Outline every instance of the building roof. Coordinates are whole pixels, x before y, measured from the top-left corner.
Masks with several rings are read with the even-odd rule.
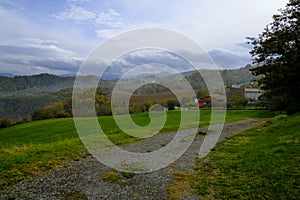
[[[252,92],[263,93],[263,90],[262,90],[258,88],[245,88],[245,92]]]
[[[219,101],[223,101],[226,100],[226,96],[218,94],[211,94],[211,97]]]

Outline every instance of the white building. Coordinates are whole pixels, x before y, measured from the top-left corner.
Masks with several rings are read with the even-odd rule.
[[[263,94],[263,90],[256,88],[245,88],[245,98],[250,99],[256,101],[257,101],[259,97]]]

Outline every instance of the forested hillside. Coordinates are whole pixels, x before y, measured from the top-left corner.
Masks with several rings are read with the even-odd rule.
[[[39,74],[41,75],[8,77],[0,77],[0,118],[18,119],[23,118],[30,119],[30,117],[35,110],[40,109],[55,102],[69,100],[72,96],[72,89],[75,77],[64,77],[48,74]],[[222,70],[220,72],[223,78],[225,85],[237,84],[250,82],[255,78],[248,69],[252,67],[249,65],[244,68],[238,69]],[[187,79],[195,90],[206,87],[199,73],[192,72],[188,72],[183,74]],[[134,94],[153,94],[162,92],[166,92],[166,88],[158,86],[155,87],[151,84],[139,89]],[[114,86],[116,80],[101,80],[100,85],[109,93]],[[87,88],[92,87],[91,82],[97,77],[93,76],[83,76],[78,78]],[[168,77],[167,78],[172,79],[172,77]]]
[[[26,76],[22,76],[8,77],[0,76],[0,95],[4,96],[13,95],[31,94],[35,94],[48,91],[49,92],[57,91],[68,88],[72,88],[76,77],[63,77],[50,74],[39,74],[41,75]],[[97,77],[93,76],[79,76],[77,79],[83,83],[82,85],[86,87],[91,87],[91,79],[96,81]],[[101,84],[109,87],[111,81],[102,81]]]
[[[74,77],[60,77],[55,75],[47,74],[39,74],[41,75],[26,76],[4,77],[0,77],[0,93],[3,95],[16,94],[14,95],[27,94],[33,94],[45,91],[56,91],[58,90],[72,87],[72,86],[74,82]]]
[[[1,97],[0,100],[0,118],[18,119],[21,120],[30,120],[31,118],[31,114],[37,109],[39,109],[45,106],[50,105],[55,102],[70,99],[72,95],[72,88],[67,88],[69,89],[64,89],[57,92],[42,92],[37,94],[29,95],[16,95]]]
[[[248,70],[254,67],[250,66],[252,65],[247,65],[246,67],[238,69],[228,69],[220,71],[222,77],[225,84],[238,84],[251,82],[254,79],[258,79]]]

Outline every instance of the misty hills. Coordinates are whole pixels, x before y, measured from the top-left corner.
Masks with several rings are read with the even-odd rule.
[[[72,88],[75,80],[75,76],[60,76],[44,73],[43,74],[28,76],[16,76],[12,77],[0,76],[0,96],[21,95],[29,95],[36,94],[44,92],[56,92],[63,89]],[[89,75],[87,76],[79,76],[77,80],[80,82],[83,87],[92,87],[94,86],[90,83],[98,80],[96,76]],[[112,85],[111,82],[114,83],[114,81],[105,80],[101,80],[101,85],[105,85],[105,87]]]
[[[46,92],[57,91],[59,90],[73,87],[75,77],[62,77],[50,74],[39,74],[41,75],[24,76],[20,76],[10,77],[0,76],[0,93],[2,96],[11,95],[34,94],[42,92]]]
[[[0,118],[11,118],[9,119],[27,118],[32,114],[34,110],[42,108],[55,102],[70,99],[72,96],[72,88],[76,77],[65,77],[48,74],[39,74],[41,75],[25,76],[20,76],[10,77],[0,76]],[[250,65],[239,69],[231,69],[221,70],[220,73],[222,75],[225,85],[238,84],[249,82],[256,78],[254,77],[249,70],[251,67]],[[194,71],[182,73],[187,79],[195,90],[199,89],[199,87],[203,87],[203,85]],[[79,79],[85,87],[93,87],[91,79],[97,80],[97,76],[81,76]],[[108,91],[112,90],[117,80],[100,80],[100,85]]]
[[[0,76],[0,96],[17,95],[26,95],[37,94],[43,92],[55,92],[63,89],[72,88],[75,80],[75,76],[59,76],[45,73],[43,74],[28,76],[13,76],[15,77]],[[256,78],[254,77],[249,70],[252,66],[248,65],[246,67],[238,69],[230,69],[220,70],[221,75],[225,83],[237,84],[238,83],[246,83]],[[84,87],[94,87],[90,83],[97,79],[97,77],[90,75],[88,76],[82,76],[78,77],[78,78]],[[118,77],[115,77],[115,79],[105,80],[101,80],[101,85],[105,85],[105,87],[112,87]],[[196,71],[189,71],[181,74],[186,77],[191,81],[193,81],[193,75]],[[143,75],[147,77],[147,74]],[[139,76],[140,79],[142,76]]]

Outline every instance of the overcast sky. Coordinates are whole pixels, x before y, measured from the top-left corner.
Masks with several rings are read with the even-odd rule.
[[[170,29],[186,35],[204,47],[216,62],[220,68],[237,68],[251,62],[248,52],[250,47],[244,44],[247,36],[257,36],[272,19],[272,15],[280,8],[284,8],[288,0],[176,0],[170,1],[162,0],[62,0],[0,0],[0,73],[8,73],[16,75],[45,73],[62,74],[74,74],[88,53],[100,43],[118,33],[136,28],[153,27]]]

